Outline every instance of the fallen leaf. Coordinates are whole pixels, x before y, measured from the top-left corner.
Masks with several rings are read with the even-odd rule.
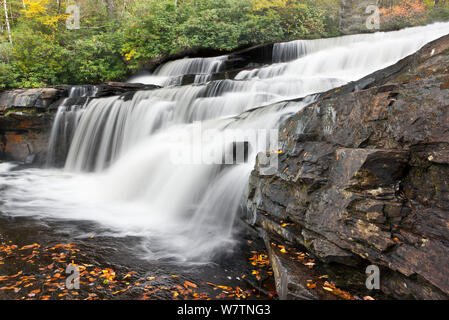
[[[308,282],[307,286],[309,289],[313,289],[316,288],[316,283],[310,284]]]
[[[186,282],[185,280],[184,285],[187,289],[187,286],[195,288],[199,287],[197,285],[191,282],[187,281]]]

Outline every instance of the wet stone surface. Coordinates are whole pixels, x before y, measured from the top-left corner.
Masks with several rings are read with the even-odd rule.
[[[51,221],[41,221],[34,219],[18,217],[6,217],[0,213],[0,299],[21,299],[44,300],[77,299],[89,300],[104,299],[155,299],[194,299],[270,299],[275,296],[271,268],[267,263],[258,263],[254,257],[266,256],[266,252],[260,251],[263,246],[250,240],[242,240],[231,256],[222,257],[208,265],[191,266],[177,263],[150,261],[140,258],[138,250],[140,239],[131,237],[122,238],[86,236],[90,231],[100,228],[92,223]],[[66,280],[72,273],[66,273],[67,266],[71,264],[78,267],[80,272],[80,290],[67,290]]]

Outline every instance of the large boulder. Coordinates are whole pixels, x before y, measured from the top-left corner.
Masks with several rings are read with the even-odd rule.
[[[449,298],[449,180],[449,35],[428,45],[415,54],[402,60],[395,65],[356,82],[324,94],[314,103],[287,120],[280,129],[280,144],[283,153],[279,157],[279,170],[271,176],[262,175],[258,163],[251,176],[247,205],[256,226],[267,232],[306,248],[324,263],[349,266],[363,273],[367,264],[377,264],[381,270],[381,291],[397,298],[442,299]],[[295,227],[282,228],[278,221],[289,222]]]
[[[62,89],[50,88],[38,88],[36,89],[17,89],[9,91],[4,92],[0,94],[0,107],[6,108],[10,107],[25,108],[35,108],[44,109],[49,107],[53,103],[66,94],[66,90]]]
[[[23,161],[33,163],[43,163],[45,159],[48,146],[49,137],[53,120],[53,115],[49,113],[42,113],[28,114],[20,112],[14,113],[7,116],[0,116],[0,159],[10,161]]]

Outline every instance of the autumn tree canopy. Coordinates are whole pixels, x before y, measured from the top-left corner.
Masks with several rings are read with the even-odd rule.
[[[32,87],[68,83],[73,84],[96,83],[108,80],[119,80],[138,69],[145,63],[155,58],[176,53],[188,48],[203,47],[226,51],[239,47],[274,41],[282,41],[305,38],[338,36],[339,0],[121,0],[2,0],[3,8],[0,18],[0,87]],[[447,0],[434,1],[430,0],[382,0],[383,24],[391,29],[449,18],[449,4]],[[66,7],[76,4],[79,9],[79,28],[73,29],[67,28],[66,23],[71,13],[66,13]]]

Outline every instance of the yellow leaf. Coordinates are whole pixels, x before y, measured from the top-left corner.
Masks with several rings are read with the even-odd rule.
[[[124,279],[126,279],[137,273],[138,272],[132,271],[128,273],[124,276],[123,280]]]

